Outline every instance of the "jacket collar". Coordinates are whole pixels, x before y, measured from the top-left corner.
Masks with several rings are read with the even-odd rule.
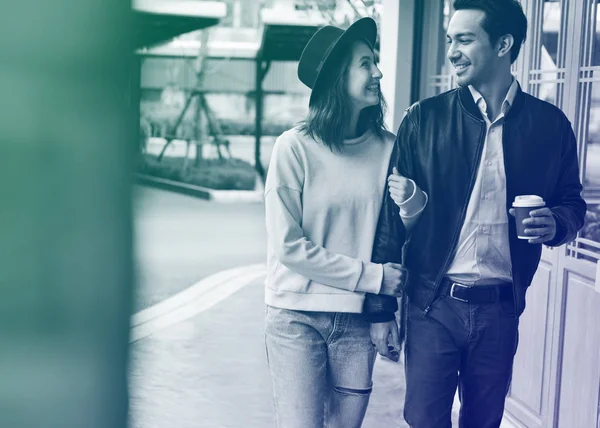
[[[461,106],[468,113],[480,121],[484,120],[481,113],[474,100],[471,91],[468,86],[458,88],[458,95]],[[517,81],[517,90],[511,107],[507,113],[507,118],[519,112],[524,103],[525,95],[521,88],[520,84]]]

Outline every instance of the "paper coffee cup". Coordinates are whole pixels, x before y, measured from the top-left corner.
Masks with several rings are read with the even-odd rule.
[[[517,237],[520,239],[533,239],[537,236],[526,236],[524,231],[527,227],[523,224],[523,220],[530,218],[530,212],[545,206],[544,200],[540,196],[534,195],[522,195],[520,196],[516,196],[512,205],[515,211],[515,218],[517,233]]]

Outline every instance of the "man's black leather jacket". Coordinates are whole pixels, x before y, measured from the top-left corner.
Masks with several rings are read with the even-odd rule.
[[[408,241],[404,244],[404,232],[397,207],[387,192],[380,213],[372,258],[376,263],[401,262],[408,270],[405,290],[411,300],[426,313],[454,256],[461,228],[465,218],[468,201],[475,181],[486,133],[486,125],[467,87],[463,87],[420,101],[409,108],[399,128],[389,167],[390,172],[395,165],[400,174],[413,179],[429,196],[428,204],[411,233]],[[536,194],[543,197],[554,216],[557,224],[557,232],[554,239],[544,245],[557,246],[572,241],[583,224],[587,206],[581,196],[576,140],[570,122],[561,110],[553,105],[526,94],[519,88],[513,104],[505,116],[503,127],[503,143],[506,184],[507,213],[516,195]],[[539,263],[542,246],[517,239],[514,219],[509,214],[509,237],[515,304],[518,316],[525,309],[525,294]],[[393,319],[397,306],[396,299],[388,296],[367,294],[363,312],[370,321],[379,322]]]

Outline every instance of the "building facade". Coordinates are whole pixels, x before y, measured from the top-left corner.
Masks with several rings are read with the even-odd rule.
[[[521,0],[529,22],[528,36],[513,71],[525,91],[560,107],[570,119],[577,138],[581,178],[589,210],[584,227],[575,242],[558,248],[543,248],[542,261],[527,295],[527,308],[521,319],[519,347],[515,360],[514,373],[505,414],[505,426],[536,428],[599,428],[600,352],[600,330],[596,324],[600,308],[600,153],[600,0]],[[451,0],[383,0],[384,12],[381,27],[381,64],[385,76],[381,85],[391,107],[388,123],[391,129],[397,129],[404,109],[416,100],[440,93],[454,86],[451,70],[445,56],[445,33],[452,11]]]

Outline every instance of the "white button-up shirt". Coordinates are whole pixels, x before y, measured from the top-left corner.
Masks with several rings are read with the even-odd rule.
[[[512,269],[510,257],[508,230],[508,215],[506,211],[506,180],[502,139],[504,118],[514,101],[519,86],[514,78],[502,105],[501,114],[492,123],[487,114],[487,105],[482,95],[470,85],[469,88],[476,104],[480,110],[485,121],[487,130],[475,184],[468,203],[465,220],[460,233],[455,256],[447,272],[447,276],[453,281],[469,284],[488,284],[503,281],[512,281]]]

